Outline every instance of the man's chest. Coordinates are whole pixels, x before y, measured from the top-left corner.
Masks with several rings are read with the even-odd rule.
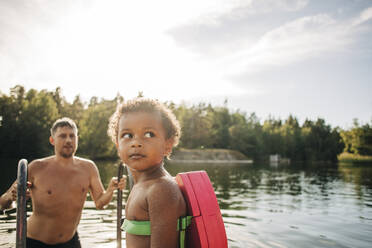
[[[77,171],[51,171],[45,170],[33,176],[32,185],[32,198],[46,198],[52,200],[56,200],[61,201],[85,197],[87,192],[89,191],[89,176],[81,172]]]

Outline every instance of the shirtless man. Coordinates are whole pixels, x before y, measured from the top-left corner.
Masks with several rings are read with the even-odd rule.
[[[101,209],[111,201],[114,190],[118,188],[122,190],[125,186],[125,178],[119,180],[112,178],[105,192],[99,175],[99,171],[93,161],[74,156],[77,149],[78,143],[77,128],[74,122],[68,118],[63,118],[56,121],[51,129],[50,143],[54,146],[55,155],[45,158],[35,160],[30,163],[28,167],[28,179],[31,184],[31,194],[33,211],[27,222],[27,240],[26,244],[27,248],[38,247],[81,247],[78,235],[77,230],[85,200],[89,191],[95,203],[97,209]]]

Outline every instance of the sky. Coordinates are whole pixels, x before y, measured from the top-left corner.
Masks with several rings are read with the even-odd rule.
[[[129,1],[115,0],[100,1],[96,0],[1,0],[0,5],[0,92],[8,94],[11,87],[20,84],[26,88],[54,90],[58,87],[62,87],[62,94],[71,102],[77,94],[86,102],[93,96],[112,100],[118,93],[126,99],[136,97],[141,90],[146,97],[186,104],[210,103],[215,106],[222,106],[226,99],[228,108],[249,114],[253,112],[263,121],[269,117],[285,119],[291,114],[298,118],[301,124],[306,118],[313,120],[322,118],[333,127],[350,128],[355,117],[361,124],[372,123],[372,0],[186,0]]]

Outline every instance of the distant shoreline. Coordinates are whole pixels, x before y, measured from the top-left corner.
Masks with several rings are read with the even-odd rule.
[[[227,163],[234,164],[232,163],[239,164],[249,164],[253,163],[253,160],[247,157],[239,151],[227,149],[188,149],[182,148],[177,150],[171,155],[171,159],[166,162],[173,163]]]
[[[252,164],[253,162],[253,160],[178,160],[173,159],[166,161],[169,163],[221,163],[238,164]]]
[[[361,155],[348,153],[344,152],[344,153],[339,154],[337,158],[338,158],[338,162],[345,163],[372,163],[372,156],[370,155]]]

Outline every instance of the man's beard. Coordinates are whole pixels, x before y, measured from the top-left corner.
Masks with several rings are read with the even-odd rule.
[[[69,158],[73,156],[73,152],[69,153],[65,153],[61,152],[60,155],[65,158]]]
[[[64,152],[63,149],[60,153],[61,156],[65,158],[71,158],[74,154],[75,151],[73,150],[70,152]]]

